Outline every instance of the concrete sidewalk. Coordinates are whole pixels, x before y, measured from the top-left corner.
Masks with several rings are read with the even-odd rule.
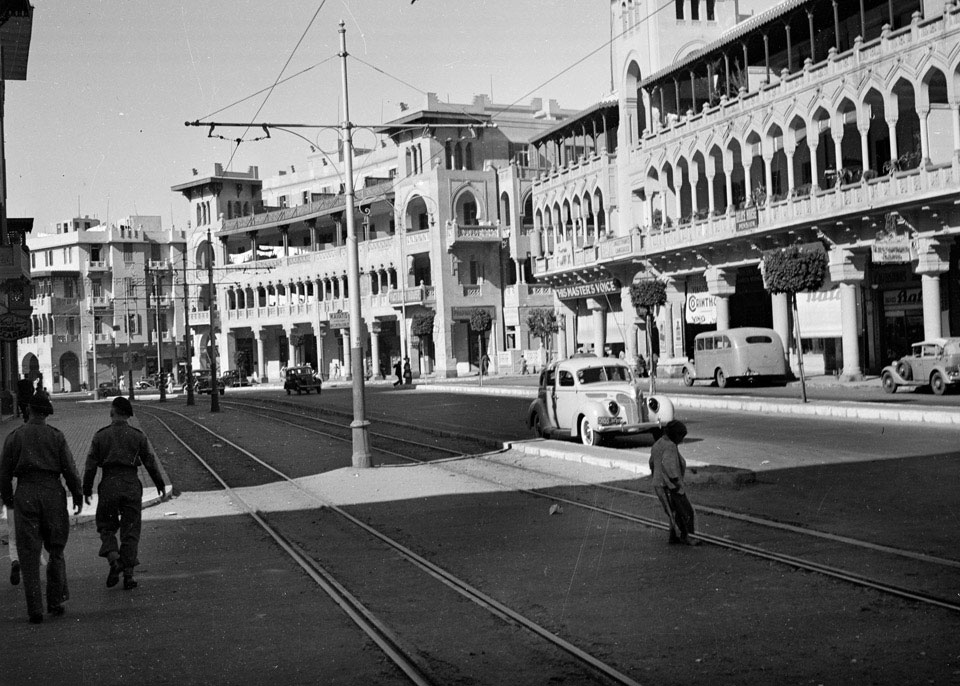
[[[696,409],[791,415],[848,420],[862,420],[892,423],[927,424],[949,427],[960,428],[960,410],[936,407],[915,408],[879,407],[875,404],[852,401],[826,400],[811,400],[805,404],[800,399],[772,398],[745,398],[737,396],[678,394],[671,395],[668,390],[664,393],[669,396],[677,409]],[[449,383],[420,383],[415,385],[418,391],[472,394],[535,399],[537,393],[537,386],[477,385],[460,385]],[[662,392],[664,385],[669,389],[670,383],[664,384],[658,380]]]

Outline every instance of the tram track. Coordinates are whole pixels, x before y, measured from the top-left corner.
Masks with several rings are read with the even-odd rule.
[[[157,414],[156,409],[186,422],[194,430],[204,432],[223,445],[244,456],[319,507],[332,513],[391,549],[416,568],[505,623],[523,628],[533,636],[572,658],[601,682],[636,686],[638,682],[615,668],[480,590],[417,553],[408,547],[300,484],[294,479],[223,435],[183,414],[165,407],[142,412],[153,418],[216,479],[284,552],[302,568],[384,653],[413,684],[445,683],[435,681],[423,663],[384,622],[348,591],[336,577],[285,535],[281,529],[274,525],[219,474],[218,470],[193,449],[178,431]]]
[[[915,602],[960,613],[960,604],[931,593],[878,579],[833,565],[795,555],[772,551],[757,545],[736,541],[724,536],[718,536],[700,532],[694,536],[701,541],[756,558],[825,576],[854,585]],[[717,508],[697,507],[698,513],[729,519],[741,523],[775,530],[872,552],[911,560],[949,569],[960,569],[960,562],[950,559],[878,544]],[[662,520],[591,504],[578,499],[559,496],[556,492],[545,493],[538,490],[510,486],[511,490],[547,500],[585,509],[648,527],[666,531],[669,525]],[[302,421],[319,422],[329,426],[336,423],[299,413],[253,405],[237,403],[238,409],[244,412],[261,415],[265,412],[295,417]],[[570,485],[574,487],[589,487],[654,501],[656,496],[641,491],[602,484],[579,482]],[[395,458],[415,463],[436,464],[438,460],[427,460],[398,452],[379,449]],[[327,435],[332,434],[284,419],[273,419],[312,433]],[[538,471],[497,460],[496,464],[532,474]],[[448,458],[464,458],[463,452],[431,446],[439,452],[446,452]],[[471,456],[488,460],[493,459],[497,452]],[[390,436],[394,442],[406,442],[396,436]],[[470,474],[475,478],[482,479],[482,475]],[[409,441],[415,447],[417,442]]]

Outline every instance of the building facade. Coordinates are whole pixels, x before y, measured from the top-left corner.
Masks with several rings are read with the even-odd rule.
[[[43,385],[52,392],[76,391],[106,383],[128,382],[156,372],[159,367],[179,379],[178,358],[183,357],[184,303],[182,299],[184,232],[173,229],[163,229],[158,216],[129,216],[108,227],[92,217],[76,217],[56,224],[51,230],[28,237],[32,277],[33,336],[19,341],[19,372],[33,378],[42,375]]]
[[[535,277],[556,287],[566,346],[623,348],[628,355],[645,350],[627,290],[633,279],[653,277],[667,282],[669,298],[656,319],[655,348],[662,360],[688,357],[693,336],[705,330],[754,325],[774,327],[786,342],[792,341],[795,323],[785,297],[767,293],[759,267],[765,252],[799,244],[826,251],[830,277],[820,292],[797,296],[805,367],[854,379],[878,370],[917,340],[960,333],[960,274],[957,238],[960,228],[960,6],[945,0],[787,0],[745,16],[746,3],[733,0],[679,0],[669,3],[628,0],[611,3],[615,29],[614,73],[618,88],[615,106],[603,101],[532,142],[549,156],[550,168],[533,180]],[[617,121],[616,141],[596,135],[602,124]],[[604,232],[595,206],[600,193],[609,205]]]
[[[531,159],[530,139],[570,115],[554,102],[501,106],[480,95],[470,104],[443,103],[428,93],[424,107],[383,126],[376,147],[355,152],[356,196],[355,218],[361,274],[360,293],[366,370],[371,375],[389,374],[395,361],[409,356],[414,375],[451,376],[476,372],[485,355],[508,366],[517,363],[520,350],[538,345],[526,331],[525,312],[534,307],[553,308],[552,288],[534,281],[528,232],[533,226],[531,183],[538,161]],[[339,174],[343,154],[314,154],[303,169],[290,168],[260,183],[255,167],[247,173],[224,172],[218,164],[213,175],[173,186],[189,200],[199,225],[190,234],[188,249],[199,266],[213,242],[215,294],[197,288],[197,317],[189,322],[201,342],[209,342],[209,322],[214,321],[220,369],[235,368],[264,380],[277,380],[283,366],[309,363],[328,377],[349,375],[348,291],[344,184]],[[469,320],[479,310],[487,311],[493,323],[487,332],[472,332]],[[198,355],[194,362],[203,367],[207,362]]]

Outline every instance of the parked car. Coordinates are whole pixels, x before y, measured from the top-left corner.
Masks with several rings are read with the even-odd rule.
[[[552,363],[541,372],[538,395],[529,407],[527,420],[536,435],[542,437],[578,437],[584,445],[599,445],[612,436],[656,431],[674,418],[673,402],[661,395],[645,395],[635,374],[625,360],[591,357],[571,358]]]
[[[239,387],[250,386],[251,383],[247,375],[240,370],[227,370],[220,378],[226,387]]]
[[[322,388],[322,381],[309,365],[286,368],[285,372],[284,387],[288,395],[295,391],[299,394],[305,392],[309,394],[311,390],[315,390],[320,395]]]
[[[683,367],[683,379],[686,386],[692,386],[695,380],[708,380],[716,383],[717,387],[724,388],[733,380],[763,381],[782,384],[789,379],[783,344],[778,334],[772,329],[753,327],[740,327],[721,331],[712,331],[699,334],[694,338],[694,360]]]
[[[193,376],[194,392],[198,394],[210,394],[212,389],[210,370],[193,370]],[[222,379],[217,379],[217,384],[220,396],[225,394],[225,385]],[[186,383],[181,385],[181,392],[186,393]]]
[[[98,398],[105,398],[120,395],[120,389],[114,382],[100,382],[98,385]]]
[[[960,337],[952,338],[937,338],[912,344],[912,352],[883,369],[881,375],[881,383],[884,390],[889,393],[895,392],[899,386],[929,386],[935,394],[942,395],[951,387],[960,386]]]

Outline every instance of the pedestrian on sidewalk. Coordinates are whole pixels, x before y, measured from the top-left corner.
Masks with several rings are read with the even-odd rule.
[[[400,358],[398,357],[394,365],[393,369],[396,376],[396,380],[393,385],[395,387],[401,386],[403,383],[403,377],[402,364]]]
[[[46,423],[46,417],[54,413],[48,394],[40,390],[32,396],[28,406],[29,420],[7,436],[0,458],[0,494],[3,504],[15,511],[16,541],[30,623],[43,622],[43,598],[40,579],[41,550],[45,548],[48,554],[46,595],[48,613],[58,617],[64,613],[63,602],[69,598],[64,551],[69,535],[69,516],[61,476],[65,479],[73,498],[74,514],[80,514],[83,502],[80,481],[72,455],[62,432]],[[17,481],[15,493],[12,486],[15,477]]]
[[[29,379],[27,374],[23,374],[21,379],[17,383],[17,405],[18,415],[22,416],[25,423],[28,417],[28,411],[27,407],[30,398],[34,392],[33,382]]]
[[[684,478],[686,463],[678,448],[687,434],[687,427],[680,420],[670,420],[664,429],[663,435],[651,448],[650,465],[654,490],[669,519],[670,525],[669,543],[676,544],[699,545],[699,541],[689,537],[695,530],[695,517],[693,508],[686,494]]]
[[[91,501],[93,483],[98,469],[102,470],[98,491],[98,502],[95,519],[101,542],[99,556],[106,558],[109,568],[106,584],[108,588],[117,585],[122,572],[124,580],[123,589],[130,590],[138,586],[133,576],[134,568],[139,564],[138,549],[141,533],[142,486],[137,469],[143,463],[153,481],[161,498],[164,498],[164,482],[155,456],[145,434],[128,423],[134,412],[129,399],[119,396],[113,399],[110,410],[111,424],[99,430],[94,436],[86,461],[83,479],[83,494],[88,505]],[[119,531],[119,546],[116,538]]]

